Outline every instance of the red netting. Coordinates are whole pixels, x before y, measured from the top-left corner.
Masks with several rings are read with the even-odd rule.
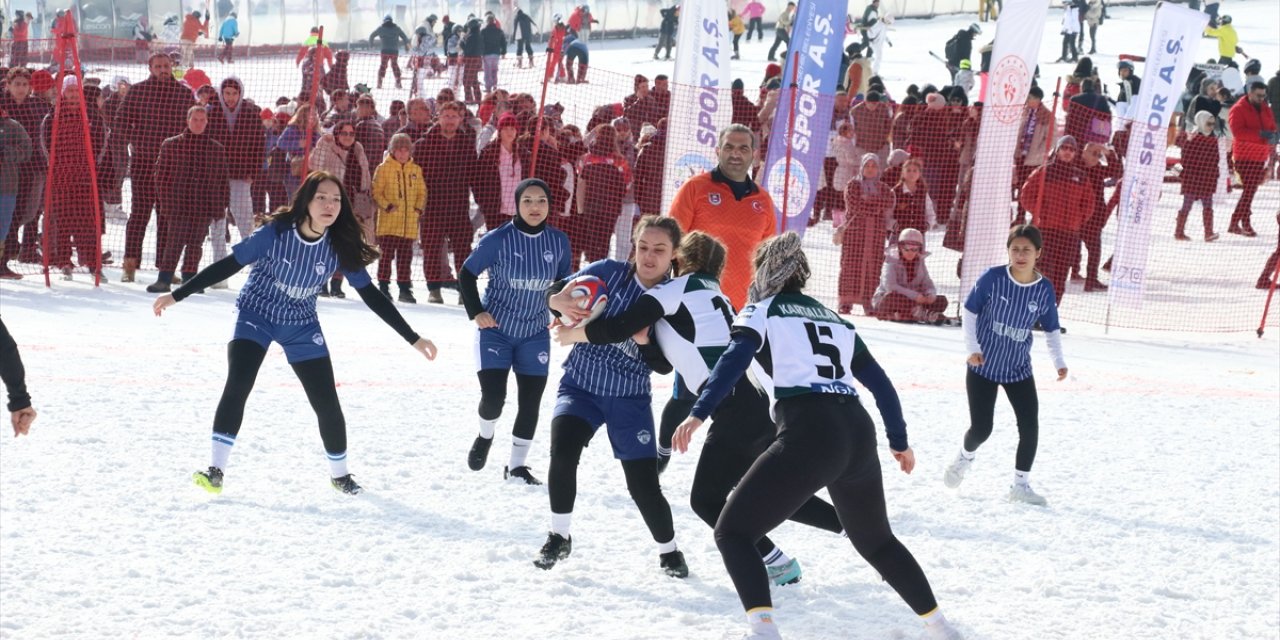
[[[31,135],[37,150],[14,177],[15,215],[5,245],[5,262],[27,276],[67,268],[91,273],[102,251],[110,254],[105,276],[118,280],[121,267],[190,270],[221,257],[266,212],[285,203],[303,163],[342,175],[358,166],[362,188],[371,189],[391,134],[401,130],[415,140],[414,157],[426,173],[427,197],[412,215],[369,212],[368,227],[390,253],[416,242],[410,273],[415,281],[450,282],[479,234],[509,218],[513,183],[532,173],[553,185],[554,224],[567,230],[580,260],[628,256],[632,223],[639,214],[663,213],[662,179],[668,151],[696,151],[694,140],[667,140],[663,121],[697,115],[669,112],[670,94],[656,91],[636,101],[635,77],[568,58],[546,89],[547,125],[533,161],[536,108],[543,92],[544,57],[460,58],[459,62],[357,51],[319,52],[319,65],[296,47],[235,48],[229,65],[222,45],[190,48],[195,69],[181,73],[183,84],[149,82],[144,50],[127,41],[80,37],[78,53],[43,40],[27,42],[25,57],[39,91],[19,102],[11,80],[0,103]],[[810,291],[831,305],[871,314],[885,259],[906,227],[925,232],[928,271],[955,316],[961,296],[960,265],[967,219],[1005,228],[1030,208],[1050,239],[1041,267],[1063,294],[1063,321],[1182,331],[1254,330],[1264,309],[1266,272],[1274,273],[1277,213],[1280,208],[1273,149],[1230,140],[1226,105],[1217,135],[1203,136],[1178,127],[1169,131],[1169,168],[1153,223],[1141,306],[1117,305],[1103,289],[1112,277],[1107,264],[1116,240],[1114,219],[1128,127],[1120,118],[1091,118],[1084,108],[1065,115],[1049,95],[1043,108],[1007,115],[1023,123],[1008,189],[969,194],[980,114],[976,107],[858,103],[834,96],[836,115],[805,241],[813,270]],[[204,157],[176,158],[174,167],[158,167],[160,143],[184,131],[188,106],[197,103],[193,89],[210,83],[209,133],[226,147],[221,167]],[[740,96],[722,90],[719,100],[734,106],[734,119],[767,136],[778,101],[751,86]],[[1067,186],[1052,170],[1037,172],[1063,128],[1083,142],[1073,170],[1084,182]],[[447,90],[469,105],[459,138],[423,138],[441,113]],[[349,165],[331,132],[336,124],[353,121],[364,158]],[[233,75],[240,81],[245,102],[230,127],[216,88]],[[877,190],[860,185],[861,156],[876,153],[884,168]],[[345,109],[337,89],[373,98],[375,115]],[[55,108],[65,69],[86,87],[87,112],[69,86]],[[510,112],[517,136],[508,148],[495,127]],[[881,316],[916,319],[915,308],[880,309]],[[1205,203],[1212,205],[1215,241],[1206,242]],[[393,117],[394,102],[426,98]],[[1185,192],[1192,208],[1184,227],[1178,222]],[[1259,238],[1227,233],[1229,225],[1260,232]],[[167,243],[190,246],[180,261]],[[22,54],[6,41],[12,63]],[[1103,164],[1090,166],[1097,151]]]

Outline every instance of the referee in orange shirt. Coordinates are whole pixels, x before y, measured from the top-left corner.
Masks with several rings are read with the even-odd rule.
[[[752,129],[740,124],[733,124],[720,131],[717,150],[718,164],[716,168],[686,181],[677,192],[668,214],[679,222],[683,231],[702,231],[718,239],[727,249],[726,262],[720,282],[721,289],[738,311],[746,305],[748,288],[753,278],[752,262],[756,248],[762,241],[775,235],[777,223],[772,198],[751,179],[750,173],[759,141]],[[658,464],[660,470],[664,470],[671,453],[671,439],[677,426],[687,417],[697,396],[696,391],[684,388],[683,382],[677,377],[671,400],[665,406],[660,423]]]

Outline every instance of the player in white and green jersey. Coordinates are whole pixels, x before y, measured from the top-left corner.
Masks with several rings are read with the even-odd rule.
[[[715,538],[751,625],[748,638],[780,638],[773,617],[768,577],[758,560],[754,542],[794,513],[820,489],[827,488],[840,520],[856,550],[924,621],[932,637],[950,640],[960,637],[940,613],[927,578],[913,556],[894,535],[888,522],[874,423],[858,399],[852,382],[856,378],[873,392],[885,418],[891,452],[904,472],[911,472],[914,462],[892,382],[857,336],[855,326],[801,291],[810,274],[799,236],[790,232],[764,242],[757,250],[749,304],[734,321],[729,347],[714,367],[689,418],[677,430],[672,443],[677,451],[686,451],[693,432],[724,402],[754,359],[770,375],[778,433],[775,441],[752,465],[737,486],[716,523]],[[845,638],[856,634],[847,632],[834,634]]]

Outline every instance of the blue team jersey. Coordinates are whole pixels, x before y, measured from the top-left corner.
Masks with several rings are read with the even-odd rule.
[[[1023,380],[1032,375],[1030,352],[1033,343],[1032,330],[1038,322],[1045,331],[1056,332],[1060,329],[1053,286],[1046,278],[1038,277],[1033,283],[1023,284],[1014,280],[1008,266],[992,267],[980,277],[966,300],[965,308],[978,316],[976,332],[985,363],[978,367],[970,367],[974,372],[994,382],[1005,383]]]
[[[319,240],[306,241],[295,228],[287,225],[268,224],[259,228],[248,238],[233,247],[233,256],[242,265],[253,266],[246,285],[240,292],[237,301],[237,308],[252,311],[277,324],[306,324],[317,320],[316,298],[320,288],[337,272],[341,272],[355,289],[367,286],[372,282],[364,268],[351,272],[340,268],[337,256],[330,244],[328,230]]]
[[[573,347],[563,365],[564,375],[573,385],[596,396],[625,397],[651,394],[650,379],[651,370],[643,360],[635,343],[630,339],[620,343],[603,345],[580,343]],[[590,264],[569,278],[592,274],[605,282],[608,299],[602,319],[620,315],[647,290],[639,281],[629,263],[606,259]]]
[[[546,225],[538,235],[528,235],[509,222],[484,235],[464,263],[464,268],[477,276],[488,270],[489,278],[482,301],[485,310],[493,315],[503,333],[513,338],[522,339],[546,331],[550,318],[545,299],[546,288],[553,282],[570,274],[571,256],[567,236],[559,230]]]

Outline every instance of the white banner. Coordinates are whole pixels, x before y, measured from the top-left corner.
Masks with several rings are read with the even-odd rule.
[[[1167,151],[1167,128],[1195,59],[1202,33],[1208,21],[1206,14],[1164,1],[1157,6],[1144,70],[1142,88],[1129,112],[1132,122],[1119,207],[1117,235],[1110,284],[1110,301],[1114,304],[1141,308],[1151,226],[1161,196]]]
[[[1043,0],[1006,0],[998,19],[986,98],[975,154],[962,266],[961,303],[979,276],[988,268],[1007,262],[1005,247],[1011,217],[1013,164],[1021,134],[1021,120],[1036,66],[1049,4]],[[941,208],[946,203],[934,203]]]
[[[723,0],[683,0],[681,4],[674,76],[671,85],[672,96],[667,129],[661,212],[668,211],[677,191],[686,180],[717,167],[718,132],[730,123],[732,113],[730,98],[730,49],[725,5]]]

